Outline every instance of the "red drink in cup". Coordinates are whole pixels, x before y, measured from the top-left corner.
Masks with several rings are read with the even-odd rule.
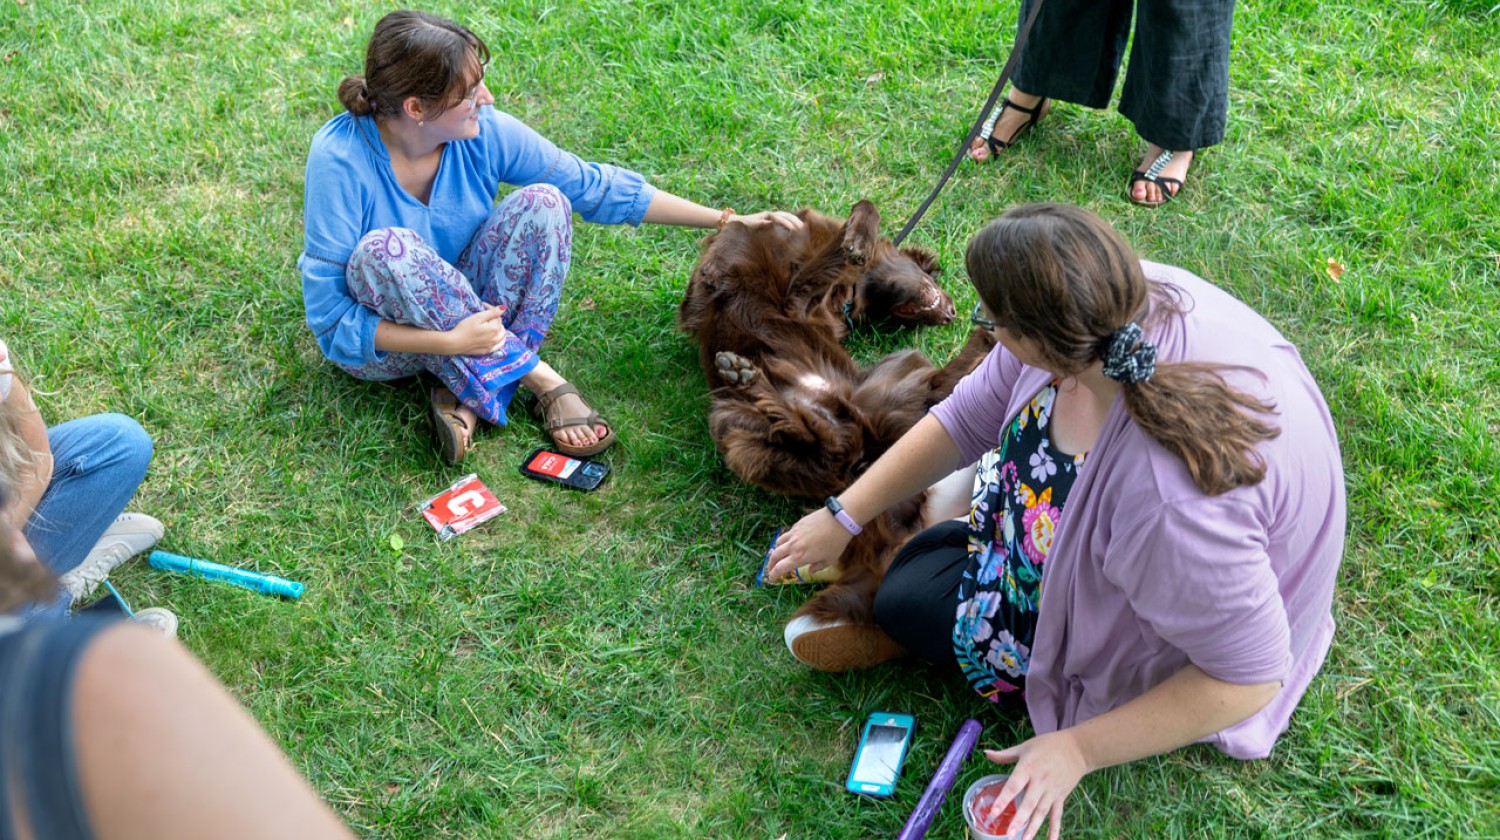
[[[970,829],[970,836],[976,840],[1008,840],[1013,837],[1012,830],[1018,831],[1025,826],[1011,824],[1016,812],[1016,800],[1008,802],[992,820],[991,811],[1008,779],[1008,775],[992,775],[981,778],[971,785],[964,799],[964,814]]]

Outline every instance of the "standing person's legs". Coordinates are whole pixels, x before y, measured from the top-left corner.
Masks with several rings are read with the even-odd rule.
[[[1228,73],[1234,0],[1140,0],[1131,55],[1119,108],[1150,146],[1137,172],[1147,172],[1165,150],[1175,154],[1158,168],[1158,177],[1180,183],[1167,185],[1167,197],[1174,196],[1187,172],[1194,151],[1222,142],[1227,116]],[[1162,201],[1162,186],[1136,180],[1131,183],[1131,199],[1151,205]]]
[[[1098,109],[1108,106],[1128,38],[1133,0],[1045,0],[1022,54],[1013,79],[1013,87],[1029,94],[1059,99]],[[1023,0],[1018,21],[1023,23],[1036,0]]]
[[[50,483],[23,531],[34,552],[54,574],[62,575],[80,565],[131,499],[143,478],[154,450],[151,438],[134,419],[118,414],[101,414],[73,420],[48,428],[48,441],[54,456],[54,468]]]
[[[1044,115],[1048,105],[1043,100],[1058,99],[1100,109],[1108,105],[1129,34],[1132,0],[1045,0],[1024,46],[1006,100],[990,131],[995,147],[1004,148]],[[1018,28],[1023,25],[1037,0],[1024,0],[1019,11]],[[976,147],[972,156],[981,161],[990,155],[987,151]]]

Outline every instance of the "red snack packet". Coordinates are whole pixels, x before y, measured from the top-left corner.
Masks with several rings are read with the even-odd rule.
[[[506,508],[473,473],[455,482],[445,490],[431,497],[417,505],[423,517],[437,532],[440,539],[449,540],[504,512]]]

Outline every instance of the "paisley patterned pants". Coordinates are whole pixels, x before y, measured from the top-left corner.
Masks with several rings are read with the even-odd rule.
[[[497,205],[465,249],[456,266],[445,261],[413,231],[401,227],[372,230],[360,240],[350,258],[345,280],[355,301],[393,322],[427,330],[448,331],[487,304],[506,307],[503,322],[509,334],[501,351],[482,356],[445,356],[436,354],[387,352],[375,362],[359,366],[342,366],[350,375],[367,380],[389,380],[429,370],[482,418],[499,426],[506,423],[506,410],[523,377],[538,364],[538,352],[554,319],[571,258],[572,214],[569,200],[551,185],[533,185],[512,192]]]

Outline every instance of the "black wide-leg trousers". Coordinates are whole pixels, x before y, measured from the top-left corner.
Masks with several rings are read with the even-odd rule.
[[[1045,0],[1021,57],[1013,85],[1024,92],[1102,109],[1107,107],[1128,41],[1132,47],[1118,110],[1133,123],[1140,137],[1168,150],[1198,150],[1223,140],[1227,109],[1228,69],[1234,0]],[[1036,0],[1023,0],[1019,19],[1024,21]],[[1130,43],[1132,6],[1135,14],[1134,40]]]

